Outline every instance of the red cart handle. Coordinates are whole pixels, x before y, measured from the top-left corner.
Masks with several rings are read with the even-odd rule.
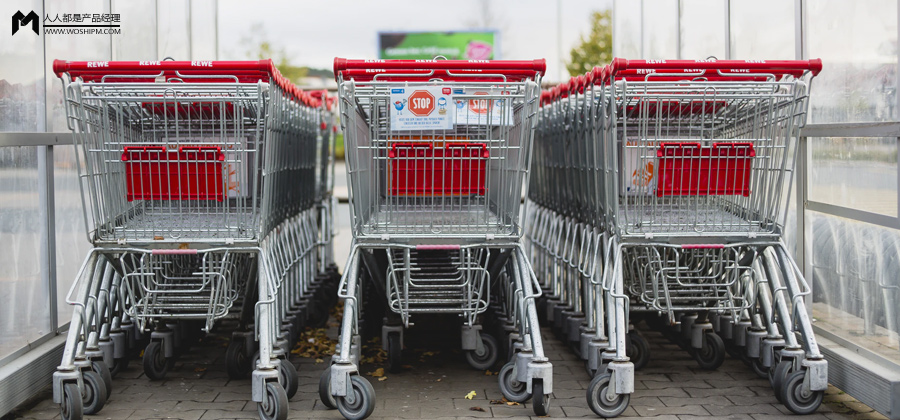
[[[720,70],[724,73],[738,72],[742,69],[776,72],[799,71],[810,71],[815,77],[822,69],[822,59],[802,60],[718,60],[714,61],[698,60],[632,60],[620,58],[614,58],[609,66],[610,75],[617,76],[620,71],[634,69],[674,70],[695,69],[703,69]]]
[[[341,71],[359,69],[363,70],[370,69],[413,70],[465,70],[469,69],[490,70],[502,74],[504,70],[529,70],[543,75],[546,70],[546,60],[542,59],[528,60],[366,60],[335,58],[333,68],[336,77]]]

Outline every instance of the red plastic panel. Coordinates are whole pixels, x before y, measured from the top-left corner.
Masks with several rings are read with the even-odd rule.
[[[447,143],[443,148],[434,148],[431,143],[395,143],[389,153],[391,169],[391,195],[398,196],[455,196],[484,195],[486,191],[485,183],[486,165],[490,155],[484,143]]]
[[[746,142],[724,143],[715,143],[711,146],[702,146],[698,143],[661,143],[657,151],[658,164],[656,196],[667,196],[737,195],[750,196],[750,179],[752,163],[755,153],[752,143]]]
[[[218,146],[182,146],[177,150],[168,150],[163,146],[141,146],[137,147],[125,147],[122,160],[125,164],[127,190],[126,197],[128,201],[139,200],[211,200],[224,201],[226,194],[223,179],[224,154]]]

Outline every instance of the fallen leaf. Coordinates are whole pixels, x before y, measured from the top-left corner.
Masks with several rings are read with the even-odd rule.
[[[411,369],[409,370],[413,369],[413,366],[411,365],[402,365],[401,368],[404,369]]]
[[[466,399],[471,400],[478,394],[474,391],[470,391],[465,397]]]
[[[486,410],[482,408],[477,406],[474,406],[469,409],[472,411],[485,412]]]
[[[383,381],[387,380],[387,377],[385,376],[381,376],[383,377],[380,377],[379,376],[378,381]]]
[[[315,359],[315,363],[317,363],[318,364],[323,362],[323,360],[324,359],[319,358]]]
[[[487,370],[484,372],[485,376],[490,376],[494,374],[490,371],[492,370]]]
[[[384,375],[384,370],[383,368],[379,368],[372,372],[367,373],[367,375],[374,377],[383,377]]]
[[[499,405],[504,403],[503,401],[499,400],[490,400],[490,404],[495,405]]]
[[[194,372],[203,372],[207,370],[207,368],[206,368],[199,367],[194,369]]]
[[[520,405],[520,403],[511,401],[506,402],[506,405],[511,406],[516,406]]]
[[[439,378],[435,381],[437,382],[441,382],[441,380],[443,379]]]

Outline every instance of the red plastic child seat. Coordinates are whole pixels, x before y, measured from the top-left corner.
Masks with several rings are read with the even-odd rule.
[[[486,191],[485,183],[486,163],[489,157],[489,152],[484,143],[448,143],[442,148],[434,148],[433,143],[394,143],[389,153],[391,168],[391,195],[398,196],[455,196],[484,195]]]
[[[223,167],[225,159],[224,154],[218,146],[182,146],[177,150],[168,150],[163,146],[126,146],[121,159],[125,164],[127,191],[126,197],[129,202],[135,200],[210,200],[225,201],[225,187],[223,183]]]
[[[657,153],[659,163],[656,196],[660,197],[665,196],[750,195],[750,172],[755,152],[751,142],[715,143],[710,147],[694,142],[688,143],[661,143]]]

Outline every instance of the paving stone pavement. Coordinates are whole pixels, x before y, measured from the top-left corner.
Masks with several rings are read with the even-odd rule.
[[[405,372],[385,375],[384,381],[367,375],[376,390],[377,404],[372,419],[454,419],[490,417],[511,419],[596,417],[585,404],[585,392],[590,380],[580,360],[547,329],[543,328],[545,349],[554,366],[554,390],[549,417],[534,417],[530,403],[510,406],[493,400],[501,399],[496,376],[469,368],[458,348],[459,336],[457,324],[452,320],[436,326],[416,327],[406,333]],[[760,379],[740,361],[728,357],[722,367],[712,372],[699,369],[691,357],[657,333],[645,331],[652,353],[649,365],[637,373],[630,406],[620,418],[649,417],[684,420],[706,418],[765,420],[794,418],[806,420],[875,419],[884,417],[833,387],[827,392],[826,401],[816,414],[803,417],[793,416],[776,400],[766,379]],[[249,401],[250,380],[229,380],[224,367],[224,356],[228,332],[209,335],[190,351],[181,356],[164,381],[150,381],[144,376],[139,359],[133,360],[128,368],[114,379],[112,395],[99,415],[85,417],[101,419],[257,419],[256,404]],[[317,399],[318,378],[327,365],[324,361],[292,355],[291,361],[299,368],[300,384],[298,394],[291,400],[289,419],[342,419],[337,410],[329,410]],[[59,419],[58,406],[52,403],[49,386],[40,399],[14,414],[13,418],[40,419]],[[372,363],[360,367],[363,373],[373,372],[383,365]],[[336,324],[332,321],[329,336],[336,337]],[[472,400],[464,398],[471,390],[477,393]]]

